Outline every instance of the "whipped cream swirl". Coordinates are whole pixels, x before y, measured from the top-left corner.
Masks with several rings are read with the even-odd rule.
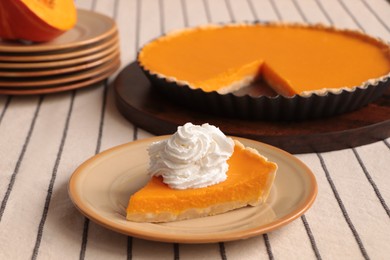
[[[165,184],[174,189],[183,189],[207,187],[224,181],[227,177],[226,173],[228,169],[227,161],[232,155],[234,148],[234,141],[230,138],[226,137],[220,129],[207,123],[202,125],[194,125],[191,123],[187,123],[183,126],[179,126],[177,132],[168,139],[158,142],[152,143],[148,150],[150,158],[150,164],[149,173],[153,176],[162,176]]]

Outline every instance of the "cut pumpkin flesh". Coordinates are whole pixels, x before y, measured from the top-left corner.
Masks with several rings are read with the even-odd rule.
[[[235,91],[240,84],[251,78],[262,77],[278,93],[287,96],[326,89],[350,88],[361,85],[370,80],[386,76],[390,73],[390,47],[383,42],[358,32],[315,26],[268,24],[249,24],[247,25],[232,25],[212,26],[195,28],[169,34],[146,44],[140,53],[138,59],[143,68],[151,73],[186,84],[193,88],[200,88],[207,92],[214,91],[221,93]]]
[[[229,167],[227,174],[227,179],[223,182],[207,187],[195,189],[178,190],[172,189],[164,183],[161,177],[152,177],[146,186],[131,196],[127,209],[127,219],[132,221],[141,222],[166,222],[212,215],[219,214],[234,209],[250,205],[254,206],[265,202],[268,196],[275,177],[277,166],[276,164],[268,161],[255,150],[250,148],[246,148],[239,142],[235,140],[235,146],[233,154],[228,161]]]
[[[37,16],[44,21],[49,25],[60,30],[66,31],[70,29],[74,26],[77,19],[76,14],[74,2],[73,0],[21,0],[21,4],[22,3]]]
[[[73,0],[2,0],[0,6],[0,38],[7,39],[18,39],[39,42],[49,41],[60,35],[66,31],[74,27],[77,21],[77,11]]]

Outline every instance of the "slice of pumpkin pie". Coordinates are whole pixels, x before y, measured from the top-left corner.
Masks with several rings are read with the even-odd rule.
[[[179,127],[177,132],[168,139],[151,145],[149,149],[150,159],[150,167],[149,171],[152,176],[149,182],[141,189],[130,197],[127,209],[127,220],[141,222],[167,222],[201,217],[219,214],[235,209],[247,206],[255,206],[265,202],[270,192],[278,166],[259,154],[257,150],[245,147],[239,141],[228,138],[216,127],[206,124],[199,126],[188,123],[183,126]]]

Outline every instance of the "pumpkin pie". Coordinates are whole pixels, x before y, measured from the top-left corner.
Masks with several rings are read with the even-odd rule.
[[[353,89],[359,86],[374,85],[377,81],[389,77],[390,69],[390,46],[382,41],[359,32],[347,30],[341,30],[329,27],[292,24],[258,24],[247,24],[213,25],[188,29],[168,34],[145,45],[139,53],[138,62],[147,74],[154,75],[161,79],[181,85],[186,85],[193,89],[200,89],[206,92],[211,92],[215,91],[220,94],[230,93],[240,89],[257,79],[261,78],[278,94],[286,97],[290,97],[295,95],[308,96],[314,93],[321,94],[329,92],[337,92],[341,89]]]
[[[255,150],[251,148],[245,147],[239,141],[235,140],[234,152],[228,160],[229,167],[226,180],[217,184],[208,187],[180,190],[171,188],[163,182],[162,177],[152,177],[145,187],[133,194],[130,198],[127,209],[127,219],[132,221],[141,222],[167,222],[220,214],[235,209],[249,205],[254,206],[264,203],[268,196],[276,174],[277,165],[269,161]]]

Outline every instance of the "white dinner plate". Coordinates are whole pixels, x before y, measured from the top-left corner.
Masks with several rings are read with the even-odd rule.
[[[278,164],[277,175],[266,204],[254,207],[249,206],[219,215],[175,222],[161,223],[139,223],[127,221],[125,217],[127,204],[130,196],[146,184],[148,180],[147,171],[149,160],[146,148],[153,142],[167,138],[170,136],[159,136],[129,143],[109,149],[91,158],[81,165],[73,174],[69,183],[69,193],[73,202],[80,212],[93,221],[105,227],[127,235],[145,239],[166,242],[189,243],[208,243],[243,239],[262,234],[284,226],[300,216],[312,205],[317,194],[317,185],[315,177],[308,167],[292,155],[275,147],[260,142],[242,138],[234,137],[245,145],[256,149],[270,160]]]

